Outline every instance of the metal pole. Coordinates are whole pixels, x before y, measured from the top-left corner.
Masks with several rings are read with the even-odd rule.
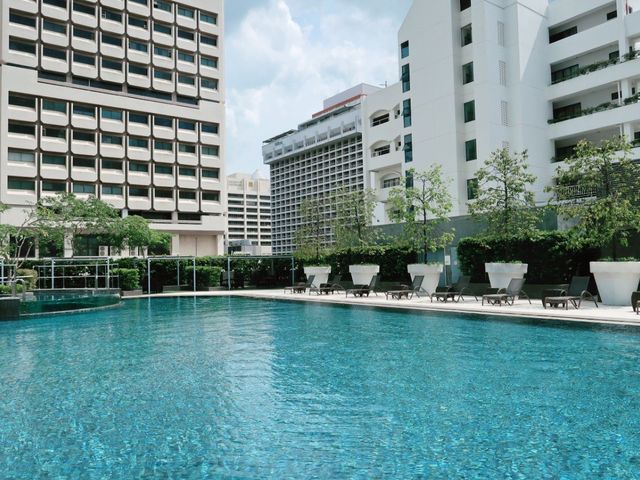
[[[292,277],[292,281],[291,285],[295,285],[295,260],[293,256],[291,258],[291,267]]]
[[[54,271],[55,265],[55,261],[52,257],[51,262],[51,287],[52,291],[55,287],[54,286],[55,278]]]
[[[4,260],[0,260],[0,268],[1,268],[0,272],[1,282],[3,286],[5,283],[5,269]]]
[[[148,291],[148,295],[151,295],[151,271],[150,266],[151,262],[150,258],[147,258],[147,277]]]
[[[228,264],[227,267],[227,277],[228,289],[230,292],[231,288],[231,257],[227,257]]]
[[[193,257],[193,291],[196,292],[196,259],[197,258]]]
[[[177,264],[177,284],[179,290],[180,288],[180,260],[178,257]]]
[[[107,264],[105,284],[105,288],[107,288],[107,289],[111,287],[110,280],[110,257],[107,257]]]

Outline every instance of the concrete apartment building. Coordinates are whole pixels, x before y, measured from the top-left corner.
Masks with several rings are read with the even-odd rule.
[[[24,209],[46,196],[69,191],[82,198],[94,195],[121,210],[123,216],[134,214],[150,219],[153,228],[173,234],[172,253],[183,255],[223,254],[226,219],[224,144],[223,13],[223,0],[184,0],[180,2],[165,0],[2,0],[0,10],[0,200],[12,208],[0,221],[20,224]],[[97,245],[89,246],[81,254],[97,254]]]
[[[254,255],[271,255],[272,251],[271,191],[269,178],[263,178],[257,171],[252,174],[235,173],[227,177],[228,211],[228,253],[235,253],[239,252]]]
[[[454,0],[435,2],[415,0],[400,30],[398,40],[400,83],[368,96],[364,104],[366,184],[378,191],[377,223],[389,223],[386,206],[389,189],[404,181],[408,169],[423,170],[434,164],[442,165],[445,175],[451,178],[455,217],[467,215],[467,202],[473,199],[476,172],[492,151],[507,146],[513,151],[529,150],[530,171],[538,177],[535,187],[538,202],[546,202],[544,187],[551,184],[557,166],[581,139],[597,141],[624,133],[630,141],[640,139],[640,105],[638,99],[640,76],[640,62],[635,53],[640,47],[640,2],[620,0]]]
[[[288,254],[295,250],[295,233],[303,224],[300,214],[300,205],[306,199],[315,199],[324,202],[323,214],[328,221],[336,215],[328,201],[332,194],[343,188],[354,190],[364,188],[363,124],[362,104],[366,96],[380,89],[363,84],[341,93],[324,101],[323,109],[297,128],[264,142],[263,159],[270,168],[272,198],[273,254]],[[324,233],[323,244],[330,245],[333,241],[331,230],[328,226]]]

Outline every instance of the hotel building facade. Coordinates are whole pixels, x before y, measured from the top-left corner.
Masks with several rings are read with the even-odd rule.
[[[271,255],[272,251],[271,195],[269,178],[263,178],[257,171],[252,174],[235,173],[227,177],[228,213],[228,253],[240,252],[252,255]]]
[[[179,2],[164,0],[2,0],[0,18],[0,200],[11,208],[2,217],[1,222],[21,224],[25,209],[43,197],[69,191],[81,198],[97,196],[121,211],[123,216],[139,215],[150,220],[152,228],[172,234],[172,253],[178,255],[214,255],[223,253],[226,224],[224,149],[223,0],[186,0]],[[64,254],[97,254],[92,246],[87,251]]]
[[[620,0],[449,0],[435,3],[415,0],[399,32],[398,41],[400,83],[368,96],[364,104],[366,185],[378,191],[377,224],[389,223],[386,200],[390,188],[406,181],[408,169],[422,171],[434,164],[441,165],[445,175],[451,179],[451,192],[454,202],[453,217],[463,217],[468,214],[467,204],[474,199],[476,184],[475,174],[492,152],[507,146],[512,151],[528,150],[530,171],[538,177],[534,188],[539,204],[546,203],[545,187],[552,183],[556,169],[582,138],[595,142],[623,134],[631,141],[640,141],[640,54],[640,2]]]

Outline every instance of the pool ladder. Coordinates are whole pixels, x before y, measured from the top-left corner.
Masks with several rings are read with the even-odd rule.
[[[22,294],[22,301],[26,300],[26,293],[27,289],[25,280],[21,278],[14,280],[11,284],[11,296],[16,297],[17,284],[19,283],[23,285]]]

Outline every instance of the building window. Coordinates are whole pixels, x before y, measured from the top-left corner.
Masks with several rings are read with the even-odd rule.
[[[402,87],[403,92],[405,92],[409,91],[411,87],[410,76],[410,64],[406,64],[402,66],[402,71],[401,75]]]
[[[148,164],[131,162],[129,165],[129,171],[132,172],[147,173],[149,172],[149,168]]]
[[[173,122],[172,118],[168,117],[159,116],[155,116],[154,119],[154,125],[160,127],[174,128],[173,127]]]
[[[205,201],[210,201],[219,202],[220,200],[220,193],[218,192],[202,192],[202,200]]]
[[[405,181],[405,187],[408,188],[413,188],[414,186],[414,181],[413,174],[411,171],[407,171],[409,172],[406,172]]]
[[[64,34],[67,32],[66,25],[61,23],[55,22],[44,18],[42,26],[43,30],[55,33]]]
[[[468,45],[472,43],[472,26],[473,25],[469,24],[461,28],[461,35],[462,45],[463,47]]]
[[[83,64],[88,65],[95,66],[95,58],[97,57],[82,54],[75,52],[74,52],[73,56],[73,60],[74,62]]]
[[[73,106],[73,114],[75,115],[84,116],[88,117],[95,118],[95,107],[92,106],[78,105],[77,104]]]
[[[179,199],[186,200],[196,200],[196,192],[194,191],[179,191]]]
[[[218,134],[219,130],[219,124],[215,123],[204,123],[201,125],[201,129],[202,133],[217,134]]]
[[[129,195],[135,197],[147,197],[148,199],[148,188],[134,187],[129,187]]]
[[[148,125],[149,121],[149,116],[146,114],[133,113],[129,113],[129,122],[131,123],[135,123],[139,124]]]
[[[179,143],[179,152],[184,153],[195,154],[196,152],[196,146],[192,144]]]
[[[476,139],[472,139],[465,142],[465,157],[466,161],[470,161],[477,160],[477,143]]]
[[[549,43],[554,43],[563,39],[577,34],[578,32],[577,26],[574,26],[563,30],[549,35]]]
[[[95,169],[95,159],[90,157],[73,157],[72,163],[74,167],[85,168]]]
[[[479,185],[478,184],[478,180],[475,178],[471,179],[468,179],[466,183],[467,183],[467,199],[469,200],[473,200],[477,198],[478,194]]]
[[[182,29],[178,29],[177,36],[178,34],[178,38],[193,41],[195,40],[195,34],[193,31]]]
[[[113,21],[118,23],[122,23],[122,14],[119,12],[107,9],[103,7],[101,11],[101,18],[105,20],[108,20]]]
[[[101,142],[104,144],[117,145],[122,146],[123,142],[123,138],[121,136],[113,135],[107,135],[103,134],[101,137]]]
[[[128,24],[131,26],[136,27],[147,30],[148,28],[148,23],[146,19],[130,16],[128,18]]]
[[[475,121],[476,117],[475,110],[475,101],[473,100],[468,102],[464,103],[464,122],[466,123],[470,122]]]
[[[192,121],[180,119],[178,123],[178,128],[181,129],[185,130],[194,131],[196,130],[196,123]]]
[[[471,0],[460,0],[460,11],[463,11],[471,7]]]
[[[407,128],[411,126],[412,124],[412,119],[411,100],[406,98],[403,102],[403,115],[404,127]]]
[[[171,12],[172,10],[172,6],[170,2],[162,0],[155,0],[154,3],[154,9],[163,10],[161,11]]]
[[[123,66],[121,61],[115,60],[111,60],[106,58],[102,58],[102,62],[101,63],[103,68],[112,70],[122,72]]]
[[[200,12],[200,21],[206,23],[213,24],[211,25],[216,25],[217,23],[217,15],[205,14],[204,12]]]
[[[156,189],[154,194],[156,198],[173,199],[173,192],[172,190],[162,189]]]
[[[183,167],[179,167],[179,175],[182,176],[186,176],[195,177],[196,175],[196,170],[193,168]]]
[[[154,145],[155,150],[166,151],[173,151],[173,145],[171,142],[167,142],[155,140]]]
[[[201,174],[202,177],[205,178],[219,179],[219,169],[202,169]]]
[[[76,193],[86,194],[90,194],[94,195],[95,193],[95,186],[94,184],[84,183],[74,183],[73,186],[73,192]]]
[[[101,113],[101,117],[104,119],[116,120],[117,121],[122,121],[123,117],[123,115],[122,111],[118,110],[114,110],[103,108],[102,107]]]
[[[35,154],[34,152],[12,149],[8,149],[8,161],[12,162],[23,163],[30,163],[35,164]]]
[[[156,174],[167,175],[173,175],[173,167],[166,165],[162,165],[156,164],[154,170]]]
[[[410,55],[409,41],[406,41],[401,44],[401,58],[406,58]]]
[[[385,145],[374,149],[372,155],[373,157],[377,157],[386,155],[390,153],[391,149],[390,145]]]
[[[65,182],[55,181],[43,181],[42,184],[42,189],[43,191],[54,192],[66,192],[66,184]]]
[[[43,127],[42,135],[45,137],[57,138],[62,139],[66,139],[66,131],[64,128],[60,128],[48,127],[44,126],[46,127]]]
[[[411,163],[413,160],[413,158],[412,135],[410,134],[404,136],[404,153],[405,163]]]
[[[36,27],[36,22],[35,18],[28,16],[23,15],[19,11],[11,9],[10,11],[9,22],[11,23],[18,24],[34,28]]]
[[[63,101],[59,101],[44,99],[42,105],[42,109],[48,111],[52,111],[62,113],[66,113],[67,109],[67,103]]]
[[[219,154],[219,147],[217,146],[202,146],[202,155],[213,156],[218,156]]]
[[[92,143],[95,143],[95,132],[89,131],[82,131],[74,130],[72,136],[73,140]]]
[[[36,182],[27,178],[15,177],[7,177],[7,185],[9,188],[9,190],[28,190],[34,192],[36,189]]]
[[[148,139],[139,137],[129,137],[129,146],[133,148],[137,148],[148,149]]]
[[[463,84],[467,84],[473,82],[474,80],[474,71],[473,62],[470,62],[462,66],[463,82]]]
[[[41,163],[44,165],[49,165],[66,166],[66,157],[62,155],[51,154],[43,153]]]
[[[76,1],[74,1],[73,4],[73,11],[86,14],[88,15],[95,16],[95,6]]]
[[[11,50],[35,55],[36,51],[35,43],[18,40],[14,37],[10,37],[9,44],[9,49]]]
[[[9,105],[23,107],[33,109],[35,109],[36,105],[36,101],[34,97],[24,95],[20,95],[10,92],[9,95]]]
[[[102,186],[102,194],[105,195],[109,195],[122,196],[123,192],[123,190],[122,186],[110,184],[106,184]]]
[[[606,17],[607,21],[612,20],[616,18],[617,18],[617,10],[613,10],[613,11],[607,13]]]
[[[193,19],[195,16],[194,10],[183,6],[178,5],[177,11],[178,15]]]
[[[400,181],[401,181],[399,177],[393,177],[395,178],[385,179],[382,182],[382,187],[383,189],[392,188],[400,185]]]
[[[552,82],[553,84],[562,82],[566,80],[574,78],[578,76],[580,71],[580,66],[577,64],[552,72]]]
[[[212,46],[217,46],[217,37],[213,36],[200,35],[200,40],[201,44]]]
[[[501,113],[501,122],[503,126],[507,126],[509,125],[509,121],[508,102],[506,101],[501,101],[500,105],[501,105],[500,111]]]
[[[101,163],[102,167],[102,169],[123,171],[122,170],[123,166],[123,162],[121,161],[114,160],[102,159]]]
[[[159,22],[154,22],[154,26],[153,28],[154,32],[155,32],[167,35],[172,35],[172,27],[168,25],[163,24]]]

